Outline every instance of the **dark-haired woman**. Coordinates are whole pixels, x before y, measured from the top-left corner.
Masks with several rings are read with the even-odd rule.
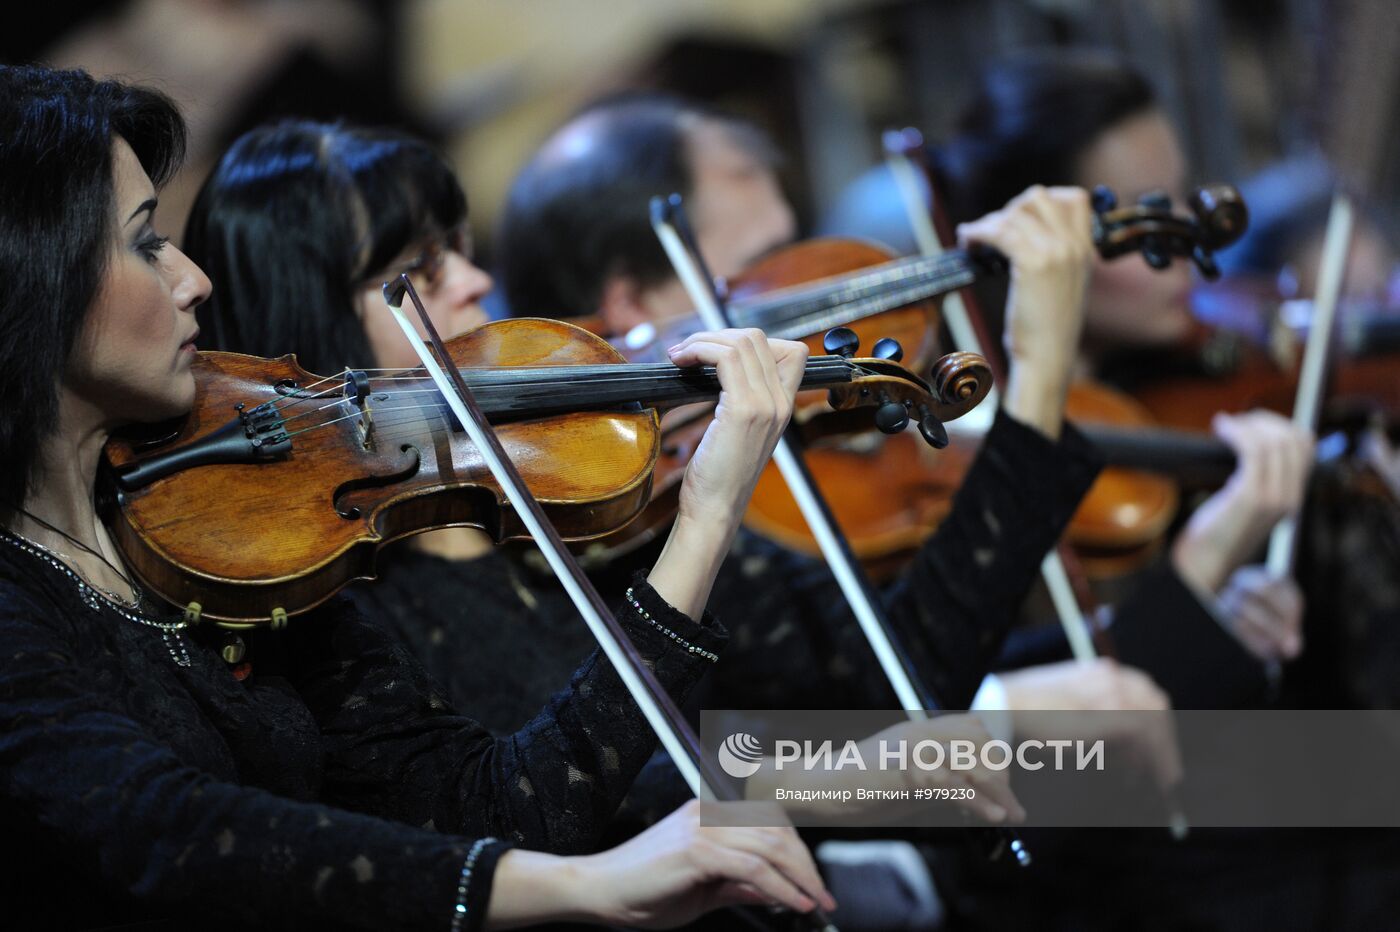
[[[127,424],[179,416],[193,401],[194,307],[210,293],[202,271],[151,229],[157,188],[180,164],[184,125],[170,101],[152,91],[41,68],[0,67],[0,378],[7,404],[0,414],[0,519],[0,812],[7,867],[0,885],[6,923],[18,928],[71,928],[164,920],[170,928],[246,927],[495,928],[566,919],[663,926],[727,902],[780,902],[796,910],[832,905],[796,836],[784,830],[701,830],[692,806],[621,848],[588,857],[561,857],[514,849],[515,843],[567,852],[586,847],[652,749],[643,720],[607,663],[595,655],[578,669],[572,686],[518,733],[499,739],[450,709],[417,666],[374,624],[337,599],[278,634],[250,637],[243,678],[236,677],[205,632],[191,629],[136,588],[96,510],[94,484],[106,436]],[[801,349],[730,331],[690,343],[675,354],[681,364],[707,359],[719,367],[732,420],[718,419],[689,498],[689,527],[673,539],[687,559],[662,558],[635,594],[647,614],[626,610],[618,617],[667,687],[683,696],[709,662],[676,639],[716,651],[725,637],[713,621],[694,622],[770,439],[784,423],[803,358]]]
[[[1263,699],[1263,668],[1221,637],[1217,618],[1224,618],[1235,640],[1259,661],[1286,662],[1301,653],[1302,600],[1292,579],[1274,577],[1251,564],[1276,521],[1299,508],[1312,456],[1312,439],[1278,415],[1263,411],[1216,418],[1215,429],[1237,452],[1240,464],[1221,491],[1200,505],[1173,541],[1168,562],[1130,588],[1116,613],[1120,655],[1147,668],[1171,692],[1176,707],[1227,707]],[[1033,184],[1108,185],[1125,204],[1153,191],[1169,194],[1178,205],[1185,203],[1186,163],[1177,135],[1145,78],[1112,56],[1077,52],[1037,52],[995,63],[980,75],[953,136],[929,151],[944,203],[954,221],[966,221],[994,208],[1010,193]],[[1161,272],[1136,259],[1096,260],[1087,288],[1083,338],[1076,366],[1080,377],[1100,377],[1118,354],[1168,351],[1196,327],[1188,304],[1192,265],[1180,258]],[[836,232],[889,235],[897,242],[908,239],[908,225],[884,169],[863,178],[825,225]],[[1162,655],[1180,651],[1185,644],[1209,653],[1214,675],[1201,675],[1202,653],[1163,664]],[[1022,662],[1047,658],[1054,649],[1048,642],[1013,659]],[[985,285],[984,307],[1001,307],[995,285]]]

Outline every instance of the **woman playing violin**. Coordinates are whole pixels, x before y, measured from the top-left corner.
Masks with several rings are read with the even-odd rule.
[[[1032,182],[1106,184],[1125,201],[1160,192],[1179,202],[1184,195],[1186,164],[1177,136],[1144,78],[1110,60],[1088,56],[1026,56],[987,72],[966,109],[957,135],[935,151],[935,165],[946,186],[950,210],[958,219],[976,216],[1010,187]],[[1257,412],[1217,419],[1216,431],[1237,450],[1240,465],[1221,492],[1199,507],[1172,545],[1169,576],[1156,589],[1159,595],[1181,594],[1175,580],[1208,597],[1219,595],[1240,610],[1231,617],[1237,638],[1264,660],[1289,659],[1300,652],[1301,602],[1295,584],[1245,569],[1274,523],[1299,507],[1311,457],[1311,439],[1276,414]],[[1194,325],[1188,304],[1191,279],[1189,262],[1178,258],[1160,272],[1137,260],[1097,264],[1088,287],[1084,341],[1078,364],[1083,375],[1094,375],[1102,361],[1125,349],[1168,348],[1187,337]]]
[[[106,925],[165,919],[173,928],[256,922],[260,927],[497,928],[565,918],[664,927],[726,902],[776,902],[799,911],[833,906],[804,850],[788,830],[701,830],[692,806],[621,848],[588,857],[558,857],[524,850],[544,846],[569,854],[587,848],[653,746],[646,727],[608,663],[595,654],[580,666],[571,687],[517,733],[497,739],[452,708],[378,625],[338,598],[281,631],[253,635],[239,676],[220,656],[217,639],[155,603],[133,583],[103,523],[95,492],[105,439],[128,425],[181,416],[192,405],[197,329],[193,311],[211,292],[205,273],[152,228],[157,189],[180,165],[185,126],[170,100],[149,90],[43,68],[0,67],[0,316],[6,408],[0,415],[3,517],[0,545],[0,756],[9,867],[2,882],[8,921],[25,928]],[[639,604],[674,633],[715,652],[726,634],[701,609],[746,497],[788,414],[805,352],[798,346],[728,331],[698,339],[676,351],[676,362],[717,364],[724,393],[670,550],[636,588]],[[680,648],[632,608],[618,618],[668,689],[684,696],[710,661]]]
[[[1114,613],[1113,632],[1120,656],[1144,666],[1166,686],[1178,707],[1222,707],[1263,697],[1262,661],[1288,660],[1301,652],[1302,602],[1296,584],[1248,565],[1278,519],[1299,507],[1311,457],[1311,439],[1279,416],[1263,411],[1217,418],[1216,431],[1238,453],[1239,467],[1220,491],[1200,506],[1171,544],[1168,561],[1128,586]],[[952,220],[966,222],[993,208],[1008,194],[1030,184],[1107,185],[1124,203],[1162,192],[1181,202],[1187,165],[1176,135],[1145,78],[1110,58],[1085,54],[1037,53],[991,66],[977,79],[954,136],[932,149],[929,156]],[[1187,301],[1192,280],[1188,261],[1176,258],[1162,271],[1132,258],[1095,264],[1087,287],[1083,341],[1074,361],[1077,378],[1097,378],[1104,363],[1129,348],[1139,356],[1168,351],[1196,328]],[[891,230],[877,189],[889,181],[872,175],[855,187],[827,225],[851,233]],[[1051,656],[1043,645],[1018,651],[1012,663]],[[1219,618],[1225,619],[1234,639],[1248,654],[1220,636]],[[994,286],[982,288],[988,309],[999,305]],[[1198,675],[1205,657],[1216,675]]]

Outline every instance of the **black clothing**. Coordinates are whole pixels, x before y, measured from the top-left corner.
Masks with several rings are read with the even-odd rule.
[[[967,708],[1042,561],[1098,472],[1098,456],[1072,427],[1056,443],[1000,412],[946,519],[885,597],[889,618],[924,681],[945,708]],[[482,712],[483,722],[496,730],[513,727],[525,710],[536,705],[566,659],[592,640],[559,584],[504,548],[460,565],[401,546],[383,557],[379,580],[350,589],[367,614],[383,619],[459,703]],[[827,565],[742,530],[712,589],[710,605],[726,619],[732,636],[724,657],[706,679],[694,700],[708,708],[753,709],[896,708],[898,704]],[[485,593],[514,591],[516,599],[486,615],[472,610]],[[622,574],[615,568],[594,580],[608,596]],[[486,671],[510,671],[500,679],[480,675]]]
[[[945,708],[966,708],[1046,554],[1098,472],[1098,454],[1070,427],[1057,442],[999,412],[946,520],[885,595],[890,621],[920,675]],[[511,730],[537,704],[570,656],[576,656],[592,639],[560,585],[520,552],[503,547],[468,563],[454,563],[403,546],[382,555],[379,580],[349,590],[366,614],[383,619],[461,706],[473,709],[492,730]],[[725,654],[692,696],[688,709],[787,709],[898,708],[897,700],[827,566],[742,530],[712,589],[710,605],[725,616],[732,635]],[[661,817],[690,795],[668,758],[659,754],[638,777],[607,840],[617,841]],[[602,592],[616,597],[631,567],[612,566],[591,575]],[[487,615],[470,611],[488,593],[515,593]],[[652,554],[639,552],[630,563],[646,561]]]
[[[1174,709],[1221,709],[1257,706],[1268,697],[1269,685],[1264,666],[1224,628],[1166,561],[1142,573],[1122,601],[1112,607],[1113,620],[1106,632],[1119,661],[1146,671],[1170,697]],[[1061,625],[1047,624],[1014,632],[993,665],[1000,671],[1070,659],[1071,650]]]
[[[18,928],[72,928],[165,918],[176,928],[210,928],[222,922],[272,927],[448,928],[462,864],[474,836],[565,853],[590,849],[655,744],[651,732],[608,662],[596,651],[578,669],[571,684],[519,731],[496,739],[474,720],[458,715],[422,669],[381,627],[338,598],[281,631],[247,634],[252,673],[240,682],[218,655],[219,632],[206,625],[177,635],[188,649],[190,666],[178,667],[160,632],[123,616],[19,539],[0,533],[0,821],[7,868],[0,876],[6,924]],[[711,663],[686,652],[629,610],[619,618],[668,691],[684,697]],[[637,595],[653,618],[707,650],[719,650],[726,636],[712,621],[693,623],[641,582]],[[468,892],[468,928],[478,928],[501,844],[483,851]],[[487,615],[499,590],[478,591],[470,610]]]
[[[1194,829],[1184,841],[1173,841],[1164,830],[1023,830],[1037,861],[1026,871],[985,862],[958,851],[940,851],[935,873],[949,905],[951,932],[1029,927],[1057,932],[1177,931],[1248,932],[1261,928],[1286,932],[1363,932],[1392,927],[1400,910],[1400,890],[1393,881],[1400,866],[1400,833],[1390,829],[1215,829]],[[1300,545],[1298,580],[1306,595],[1304,655],[1285,667],[1280,695],[1269,703],[1277,708],[1391,707],[1400,645],[1394,622],[1400,615],[1400,590],[1395,583],[1395,567],[1400,559],[1400,507],[1357,482],[1354,463],[1320,465],[1310,487]],[[1165,567],[1152,571],[1116,610],[1111,633],[1122,659],[1146,669],[1169,692],[1176,708],[1207,709],[1257,705],[1268,693],[1262,666],[1216,623],[1177,576]],[[1026,638],[1002,662],[1041,662],[1066,655],[1063,639],[1056,630],[1032,650]]]

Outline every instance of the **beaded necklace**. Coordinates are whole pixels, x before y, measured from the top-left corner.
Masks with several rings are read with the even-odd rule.
[[[76,585],[82,598],[91,610],[101,613],[105,608],[134,623],[159,630],[175,665],[188,668],[191,664],[189,653],[180,632],[188,627],[188,622],[182,618],[176,621],[162,621],[143,612],[142,607],[146,600],[140,588],[133,585],[134,599],[130,601],[122,599],[114,593],[90,584],[64,561],[57,552],[12,530],[0,528],[0,540],[49,564],[66,576]]]

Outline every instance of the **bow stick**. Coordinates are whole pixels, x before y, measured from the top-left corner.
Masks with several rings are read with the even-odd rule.
[[[913,144],[918,131],[886,132],[884,140],[888,165],[894,176],[920,251],[926,256],[935,257],[944,252],[944,245],[935,229],[932,217],[939,207],[934,197],[932,178],[928,179],[932,209],[924,208],[915,168],[904,149]],[[1093,660],[1097,654],[1091,633],[1094,629],[1081,603],[1081,594],[1087,590],[1083,585],[1076,587],[1071,579],[1060,550],[1056,548],[1048,552],[1041,564],[1041,574],[1074,658],[1081,661]],[[968,308],[961,291],[953,291],[943,298],[942,313],[956,348],[982,355],[994,369],[994,388],[986,401],[993,412],[1000,401],[995,384],[1003,380],[1006,373],[998,367],[996,354],[987,355],[988,338],[983,317],[975,304]]]
[[[1081,579],[1078,586],[1071,577],[1064,556],[1067,548],[1062,544],[1048,552],[1041,564],[1041,574],[1074,657],[1083,663],[1098,657],[1095,640],[1112,655],[1112,640],[1108,631],[1091,622],[1091,596],[1086,582]],[[941,208],[936,196],[936,184],[929,171],[924,172],[928,185],[929,205],[925,209],[917,181],[916,169],[906,152],[922,146],[922,136],[915,130],[886,132],[883,140],[888,164],[895,177],[905,209],[922,253],[935,257],[944,251],[943,240],[933,223]],[[994,379],[999,382],[1006,374],[996,368],[997,355],[987,355],[985,318],[970,293],[965,303],[961,292],[952,292],[944,298],[942,309],[954,342],[962,349],[982,355],[993,368]],[[1189,832],[1189,824],[1175,793],[1166,791],[1169,814],[1169,830],[1174,839],[1183,840]],[[951,230],[944,233],[951,239]]]

